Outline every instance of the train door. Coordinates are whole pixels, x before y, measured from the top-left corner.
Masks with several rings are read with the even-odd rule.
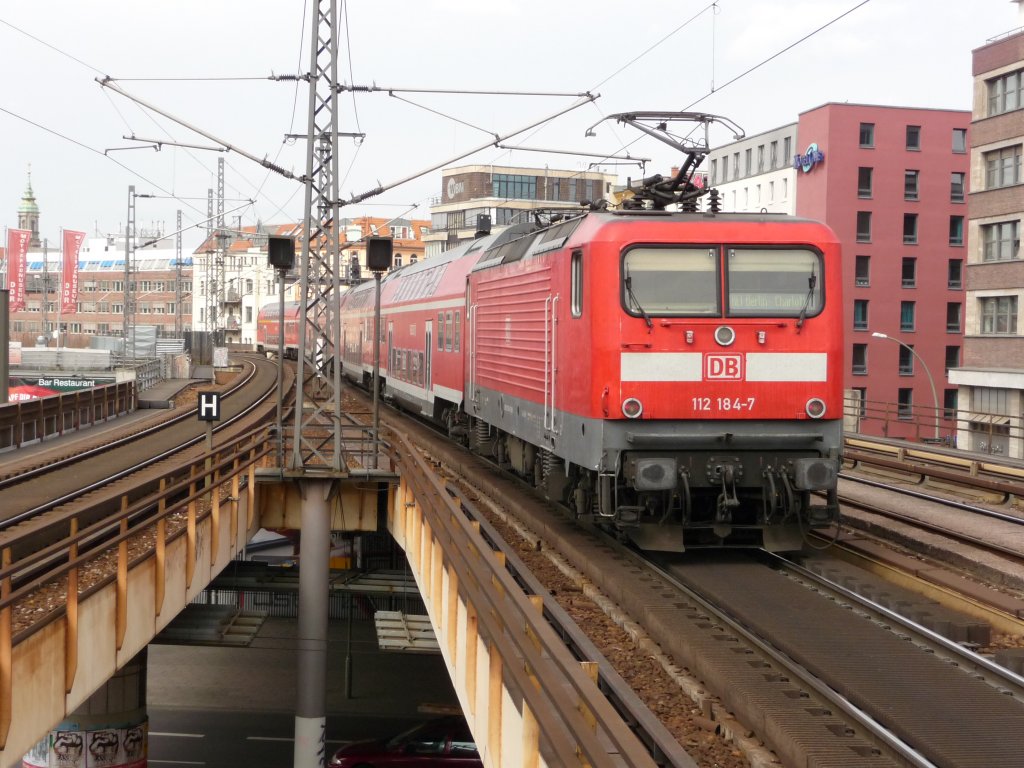
[[[387,377],[390,382],[393,373],[397,375],[399,368],[395,359],[395,353],[393,343],[394,330],[393,326],[393,322],[389,321],[387,327],[386,363],[385,361]]]
[[[464,340],[466,346],[463,361],[466,369],[464,373],[465,379],[465,386],[464,399],[475,404],[478,400],[475,386],[476,358],[476,323],[475,308],[472,303],[471,288],[467,279],[466,294],[466,318]]]
[[[433,344],[432,339],[433,333],[432,320],[425,320],[425,334],[423,382],[424,390],[429,393],[431,391],[432,359]]]
[[[559,295],[549,295],[545,302],[544,323],[544,430],[553,433],[557,433],[555,413],[556,409],[557,337],[557,308],[559,300]]]

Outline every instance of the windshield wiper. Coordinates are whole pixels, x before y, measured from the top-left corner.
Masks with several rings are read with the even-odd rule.
[[[645,321],[649,331],[653,328],[653,322],[648,314],[637,299],[632,289],[632,280],[631,276],[626,276],[624,282],[628,297],[631,302],[640,313]]]
[[[808,308],[813,297],[814,291],[816,286],[817,278],[816,274],[812,273],[808,278],[808,292],[803,306],[799,314],[798,320],[795,328],[800,329],[805,319]]]

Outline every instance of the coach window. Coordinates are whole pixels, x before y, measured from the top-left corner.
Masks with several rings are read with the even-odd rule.
[[[454,315],[454,352],[460,352],[461,319],[461,311],[456,311]]]
[[[447,351],[453,351],[453,340],[454,326],[452,312],[450,311],[446,313],[445,324],[445,347]]]
[[[582,316],[583,265],[582,262],[582,251],[577,250],[572,252],[571,259],[571,312],[572,316],[577,318]]]
[[[624,255],[623,270],[623,305],[631,315],[646,317],[651,315],[716,316],[720,314],[718,291],[718,252],[712,248],[637,247],[630,250]]]
[[[437,335],[437,347],[438,351],[444,351],[445,325],[445,317],[444,312],[438,312],[437,327],[436,331]]]
[[[812,316],[821,311],[823,293],[821,259],[817,253],[806,249],[744,249],[728,249],[727,258],[727,311],[730,316],[766,315],[773,316]]]

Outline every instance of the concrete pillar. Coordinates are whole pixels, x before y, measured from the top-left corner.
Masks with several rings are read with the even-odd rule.
[[[48,733],[23,759],[23,768],[50,768],[54,766],[76,766],[101,765],[107,768],[143,768],[147,764],[148,744],[148,715],[146,709],[146,687],[147,655],[144,649],[88,699],[82,706]]]
[[[298,635],[297,692],[293,767],[298,768],[321,768],[325,762],[326,693],[330,534],[328,499],[334,484],[328,480],[300,480],[302,490]]]

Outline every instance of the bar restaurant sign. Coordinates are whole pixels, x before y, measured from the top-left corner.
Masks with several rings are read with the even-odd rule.
[[[114,383],[114,378],[104,379],[49,376],[30,377],[20,376],[11,376],[9,380],[9,389],[8,402],[17,402],[87,389],[102,385]]]

